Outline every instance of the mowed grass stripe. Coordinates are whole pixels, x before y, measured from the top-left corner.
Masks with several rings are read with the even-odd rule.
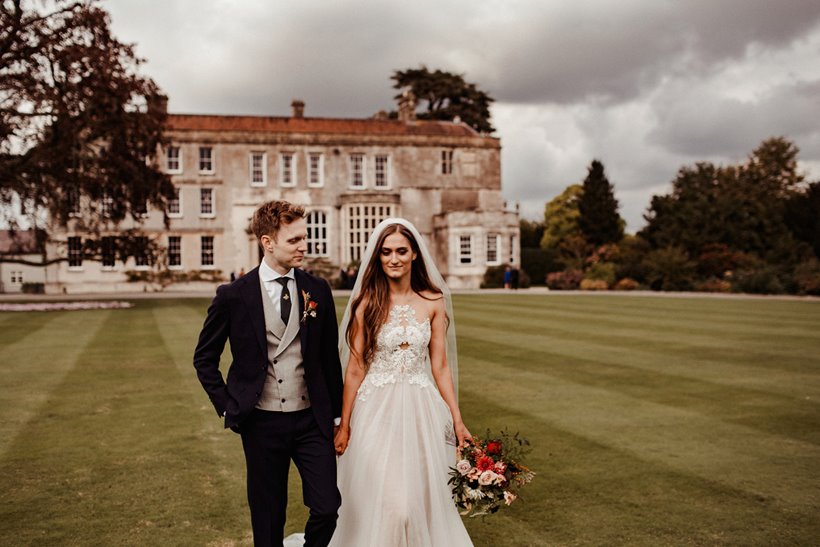
[[[498,330],[508,331],[535,336],[545,336],[551,339],[572,340],[577,344],[648,349],[661,348],[664,353],[681,355],[693,362],[703,360],[732,360],[742,354],[744,364],[770,369],[774,367],[789,372],[803,373],[811,369],[820,370],[820,343],[816,337],[799,340],[789,340],[784,337],[752,337],[742,340],[733,339],[715,334],[707,336],[699,336],[687,331],[685,326],[674,330],[658,330],[650,326],[642,328],[612,327],[603,327],[593,320],[582,325],[552,320],[516,325],[509,322],[497,321]],[[488,325],[488,316],[471,316],[460,324],[460,328],[481,327]]]
[[[457,313],[460,305],[484,307],[500,306],[503,317],[527,318],[531,313],[546,311],[570,314],[584,314],[586,320],[608,315],[633,316],[652,321],[672,320],[725,326],[729,324],[736,324],[753,329],[757,328],[768,329],[782,325],[811,331],[811,325],[820,325],[820,303],[812,301],[800,302],[787,302],[775,300],[718,298],[712,299],[690,297],[664,298],[637,296],[610,296],[603,294],[580,295],[576,296],[507,294],[509,295],[487,295],[478,300],[459,294],[455,298]]]
[[[564,311],[552,307],[553,300],[540,306],[528,305],[525,309],[526,323],[548,320],[570,323],[584,322],[591,330],[600,328],[609,331],[613,328],[622,331],[647,330],[674,341],[685,333],[688,339],[694,336],[708,344],[719,333],[721,339],[732,338],[748,343],[760,343],[773,338],[798,344],[808,341],[818,343],[818,331],[820,331],[820,305],[817,306],[817,318],[814,325],[811,321],[788,321],[773,319],[768,324],[754,325],[744,324],[739,313],[732,318],[725,317],[719,320],[711,316],[696,318],[678,316],[648,317],[644,309],[633,313],[618,309],[612,309],[591,315],[589,311],[574,310]],[[466,304],[458,308],[473,314],[485,314],[490,313],[505,324],[521,323],[520,316],[509,314],[509,303],[481,304]]]
[[[44,329],[53,321],[58,318],[58,314],[47,312],[1,312],[0,317],[0,351],[7,346],[17,343],[29,336]]]
[[[16,470],[0,478],[0,490],[10,494],[1,505],[0,520],[5,523],[0,543],[19,544],[112,545],[203,545],[224,532],[225,510],[232,500],[209,502],[216,478],[209,474],[207,465],[212,459],[211,451],[204,448],[200,433],[190,427],[198,419],[198,410],[191,408],[189,392],[181,387],[180,378],[153,319],[152,302],[141,301],[135,309],[106,312],[106,320],[60,384],[51,390],[49,400],[14,440],[1,462],[4,469]],[[72,312],[73,328],[62,332],[63,342],[69,344],[89,328]]]
[[[807,343],[820,349],[820,303],[814,306],[816,313],[810,319],[790,323],[772,319],[769,324],[751,326],[743,324],[745,308],[735,309],[733,317],[715,321],[711,313],[704,310],[699,317],[691,318],[679,315],[671,315],[661,318],[648,317],[643,311],[628,313],[616,308],[566,313],[553,309],[552,305],[557,299],[541,301],[537,304],[529,303],[524,307],[516,308],[516,313],[511,313],[509,304],[499,303],[475,304],[467,303],[461,308],[469,312],[470,319],[491,316],[503,327],[525,327],[547,323],[553,327],[572,326],[582,335],[586,333],[630,336],[651,333],[653,338],[678,343],[684,337],[689,345],[712,345],[731,339],[744,344],[757,344],[760,350],[767,350],[767,344],[773,339],[786,349]],[[676,303],[681,299],[669,299]],[[738,303],[726,301],[730,305]]]
[[[776,435],[770,435],[748,427],[732,424],[698,413],[629,397],[613,390],[592,387],[538,374],[516,370],[520,382],[515,386],[499,385],[496,396],[511,398],[513,408],[525,408],[529,413],[562,429],[617,449],[631,452],[639,459],[656,462],[683,473],[723,483],[733,489],[746,491],[751,495],[775,499],[786,509],[792,511],[820,511],[820,478],[812,475],[820,466],[820,446]],[[497,363],[479,363],[479,368],[493,367],[501,377],[512,373],[513,366]]]
[[[17,435],[25,433],[27,423],[38,413],[48,412],[53,390],[59,385],[65,376],[77,363],[86,347],[109,316],[109,311],[90,311],[54,312],[34,314],[25,313],[16,317],[11,329],[4,325],[3,332],[13,331],[14,340],[9,339],[0,351],[0,406],[3,418],[0,422],[0,458],[4,455]],[[77,325],[83,325],[83,329],[77,330]]]
[[[539,545],[550,546],[575,545],[618,545],[631,546],[684,545],[810,545],[820,532],[820,525],[811,513],[784,511],[773,500],[668,467],[662,463],[645,459],[628,450],[622,450],[556,426],[551,419],[538,415],[543,402],[537,394],[517,391],[518,382],[506,383],[506,390],[487,389],[488,378],[497,379],[495,365],[468,360],[464,366],[469,371],[462,384],[460,404],[467,424],[475,434],[483,434],[483,429],[519,431],[531,441],[533,449],[526,461],[537,473],[535,481],[524,490],[522,500],[484,522],[476,518],[466,522],[476,547]],[[527,540],[506,531],[520,527],[521,522],[528,527]],[[582,407],[586,401],[578,400],[575,404]],[[492,385],[503,384],[503,380],[496,380]]]
[[[582,351],[576,356],[568,357],[560,353],[538,351],[521,344],[505,344],[479,337],[473,338],[462,335],[461,356],[466,359],[481,360],[490,355],[501,364],[508,364],[516,369],[539,375],[545,379],[554,377],[578,384],[620,392],[626,396],[698,413],[760,430],[769,434],[787,437],[820,445],[820,410],[816,401],[736,386],[730,386],[689,377],[663,373],[663,365],[656,371],[614,364],[610,355],[594,354],[588,356]]]
[[[593,357],[608,364],[641,369],[649,373],[679,376],[693,380],[724,384],[728,386],[748,388],[800,398],[808,397],[815,402],[820,401],[820,377],[817,373],[816,357],[807,348],[802,350],[807,356],[803,366],[783,366],[790,361],[786,358],[768,366],[760,360],[758,353],[738,345],[733,352],[701,352],[686,346],[684,338],[681,346],[671,347],[665,343],[640,338],[636,332],[635,340],[579,334],[585,325],[559,325],[544,323],[512,329],[495,327],[490,316],[469,316],[459,323],[458,337],[492,341],[502,346],[518,346],[537,360],[547,353],[566,359]]]

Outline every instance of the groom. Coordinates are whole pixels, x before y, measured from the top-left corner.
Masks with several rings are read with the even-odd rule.
[[[336,484],[336,463],[333,443],[334,419],[341,416],[342,378],[338,350],[338,334],[334,303],[328,283],[299,269],[305,255],[307,230],[304,208],[283,201],[273,201],[263,204],[254,214],[251,227],[265,255],[261,264],[234,282],[219,287],[208,311],[194,355],[194,364],[198,377],[225,426],[241,435],[247,470],[247,490],[255,546],[282,546],[287,502],[288,473],[291,459],[296,464],[302,479],[304,502],[311,512],[305,529],[305,546],[327,546],[333,534],[341,499]],[[230,341],[232,360],[225,382],[219,369],[219,363],[226,341]]]

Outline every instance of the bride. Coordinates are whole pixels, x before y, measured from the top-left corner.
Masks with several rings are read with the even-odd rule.
[[[449,292],[415,226],[403,219],[386,219],[374,229],[362,259],[363,273],[358,276],[341,324],[342,363],[347,362],[341,422],[334,444],[339,455],[338,484],[343,499],[338,522],[330,547],[407,547],[472,546],[452,498],[448,482],[448,468],[454,464],[456,444],[472,437],[462,421],[456,398],[457,371],[452,306]]]

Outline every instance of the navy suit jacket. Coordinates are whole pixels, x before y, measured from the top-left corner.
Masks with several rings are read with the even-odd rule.
[[[194,354],[193,362],[199,379],[219,416],[225,415],[225,428],[240,429],[242,421],[248,417],[256,405],[261,394],[269,364],[265,321],[258,268],[254,269],[232,283],[219,286],[209,308]],[[316,303],[316,317],[307,316],[301,324],[299,333],[306,382],[312,410],[322,432],[327,438],[332,438],[334,417],[341,416],[343,384],[338,349],[338,329],[334,301],[327,281],[295,268],[300,321],[305,307],[304,293],[309,293],[311,300]],[[226,341],[230,341],[232,360],[225,381],[218,367]]]

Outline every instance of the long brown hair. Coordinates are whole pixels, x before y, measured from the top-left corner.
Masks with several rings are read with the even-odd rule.
[[[390,298],[388,281],[381,264],[381,249],[387,236],[398,233],[407,238],[417,258],[412,262],[410,282],[412,291],[425,298],[420,292],[425,291],[441,294],[441,289],[430,280],[418,243],[412,233],[406,226],[397,223],[388,225],[382,232],[376,244],[371,258],[364,271],[360,291],[351,305],[350,316],[345,335],[348,346],[353,354],[357,353],[353,343],[354,338],[357,334],[357,323],[355,319],[358,307],[364,302],[363,317],[363,329],[364,345],[362,355],[358,355],[367,369],[375,351],[378,332],[387,320],[390,308],[389,302]]]

